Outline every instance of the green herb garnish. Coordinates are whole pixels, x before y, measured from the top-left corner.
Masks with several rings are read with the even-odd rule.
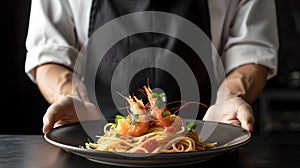
[[[152,98],[157,98],[156,103],[155,101],[155,106],[156,106],[160,109],[164,108],[163,107],[166,103],[166,97],[165,93],[159,93],[161,94],[155,93],[153,93]]]
[[[157,98],[158,97],[158,93],[154,92],[152,95],[152,98]]]
[[[192,132],[194,129],[195,131],[195,129],[197,125],[195,123],[187,122],[185,125],[185,131],[188,132]]]
[[[171,115],[171,112],[169,111],[164,111],[162,114],[163,119],[164,118]]]
[[[116,115],[115,120],[116,125],[117,124],[119,119],[125,119],[127,117],[120,115]]]
[[[132,116],[131,123],[133,125],[135,125],[137,120],[139,119],[139,114],[135,114]]]

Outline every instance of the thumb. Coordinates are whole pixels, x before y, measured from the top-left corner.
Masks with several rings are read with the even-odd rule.
[[[56,103],[55,103],[51,105],[50,105],[45,114],[43,117],[43,133],[46,133],[47,132],[54,127],[55,123],[58,121],[59,118],[58,114],[59,116],[59,112],[61,109],[61,105],[60,105]]]
[[[43,129],[42,130],[44,134],[48,132],[48,131],[54,127],[54,123],[53,125],[50,121],[49,123],[49,120],[44,118],[43,121]]]
[[[253,131],[253,126],[255,122],[255,118],[254,117],[252,107],[247,103],[245,103],[241,105],[240,106],[238,110],[237,118],[238,118],[241,124],[241,127],[247,130],[252,133]]]

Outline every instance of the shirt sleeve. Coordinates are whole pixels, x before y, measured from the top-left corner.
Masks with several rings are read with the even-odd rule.
[[[34,82],[35,74],[35,68],[41,64],[50,63],[57,63],[73,69],[78,54],[78,50],[76,47],[77,39],[74,26],[72,15],[68,1],[44,0],[34,0],[31,4],[31,10],[28,31],[26,42],[26,46],[27,52],[25,64],[25,71]]]
[[[276,75],[277,74],[278,54],[278,49],[279,45],[278,38],[277,22],[276,13],[275,2],[272,0],[242,0],[238,5],[238,9],[236,14],[232,22],[230,30],[228,39],[224,47],[223,53],[221,55],[223,63],[224,64],[226,73],[228,73],[236,67],[249,63],[255,63],[263,65],[269,68],[270,70],[268,75],[268,79]]]

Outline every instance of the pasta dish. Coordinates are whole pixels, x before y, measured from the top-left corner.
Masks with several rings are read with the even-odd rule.
[[[142,93],[146,96],[149,102],[145,104],[143,103],[142,99],[139,99],[135,96],[129,96],[127,97],[120,95],[125,98],[129,104],[127,110],[128,116],[116,115],[115,122],[107,123],[104,127],[104,134],[98,137],[97,142],[86,142],[84,146],[85,149],[90,149],[103,151],[137,153],[151,153],[184,152],[205,150],[217,146],[217,142],[207,143],[201,141],[201,137],[195,129],[197,125],[195,123],[189,122],[184,123],[181,117],[169,111],[166,105],[166,95],[163,93],[157,93],[152,91],[148,85],[139,90]]]

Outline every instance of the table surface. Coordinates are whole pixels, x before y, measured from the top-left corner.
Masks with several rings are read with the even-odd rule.
[[[206,161],[195,164],[186,165],[181,167],[199,167],[203,168],[210,167],[216,167],[218,166],[236,168],[240,167],[245,168],[280,168],[284,167],[287,168],[300,167],[300,132],[286,132],[284,133],[274,133],[266,135],[254,135],[250,142],[245,145],[240,147],[233,151],[221,155]],[[75,155],[50,144],[44,139],[43,135],[0,135],[0,168],[83,168],[81,167],[87,168],[114,167],[116,166],[102,164],[94,162],[82,157]]]

